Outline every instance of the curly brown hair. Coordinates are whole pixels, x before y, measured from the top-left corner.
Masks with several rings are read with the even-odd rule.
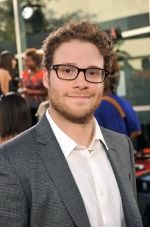
[[[55,53],[55,51],[62,43],[67,42],[68,42],[73,39],[77,39],[81,41],[85,41],[89,42],[93,44],[98,48],[99,52],[103,55],[104,59],[104,67],[109,73],[111,70],[111,63],[113,54],[112,49],[111,41],[109,37],[106,32],[102,31],[98,26],[88,21],[84,21],[76,22],[72,21],[59,28],[55,31],[49,34],[49,36],[44,40],[42,48],[44,53],[43,56],[43,67],[49,70],[53,62],[53,57]]]
[[[110,74],[110,76],[105,79],[104,84],[104,92],[107,93],[117,93],[117,89],[119,84],[120,78],[120,67],[118,62],[117,57],[114,52],[114,55],[112,59],[112,64]]]
[[[25,56],[29,57],[35,62],[37,66],[40,66],[42,59],[42,55],[38,53],[36,48],[28,48],[27,50],[26,48],[25,55]]]

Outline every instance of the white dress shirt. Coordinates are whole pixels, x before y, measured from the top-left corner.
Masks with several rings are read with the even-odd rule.
[[[92,227],[121,227],[121,223],[124,218],[121,198],[116,179],[108,158],[105,151],[101,141],[107,146],[100,129],[96,120],[95,121],[95,132],[93,140],[89,148],[83,147],[79,145],[74,141],[63,131],[59,127],[52,119],[49,114],[47,109],[46,115],[49,122],[65,157],[67,161],[76,182],[84,202],[89,220]]]

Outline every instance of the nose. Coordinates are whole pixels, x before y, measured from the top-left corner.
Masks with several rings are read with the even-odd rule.
[[[82,71],[80,71],[77,77],[74,81],[76,83],[74,83],[76,87],[84,88],[87,87],[87,83],[88,83],[85,78],[84,72]]]

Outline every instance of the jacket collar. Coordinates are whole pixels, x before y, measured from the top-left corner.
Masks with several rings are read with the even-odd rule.
[[[89,227],[90,227],[90,225],[84,204],[78,188],[73,177],[70,169],[62,152],[56,139],[54,135],[47,119],[45,115],[44,116],[41,120],[36,126],[37,142],[41,144],[41,149],[37,149],[50,175],[53,180],[62,199],[65,205],[77,226],[80,227],[84,226]]]

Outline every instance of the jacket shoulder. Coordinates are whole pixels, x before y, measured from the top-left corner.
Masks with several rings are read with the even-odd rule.
[[[21,133],[10,140],[0,145],[0,154],[8,155],[15,156],[17,158],[20,153],[21,155],[21,153],[26,155],[32,151],[31,147],[35,144],[36,138],[36,130],[34,125],[33,127]]]

